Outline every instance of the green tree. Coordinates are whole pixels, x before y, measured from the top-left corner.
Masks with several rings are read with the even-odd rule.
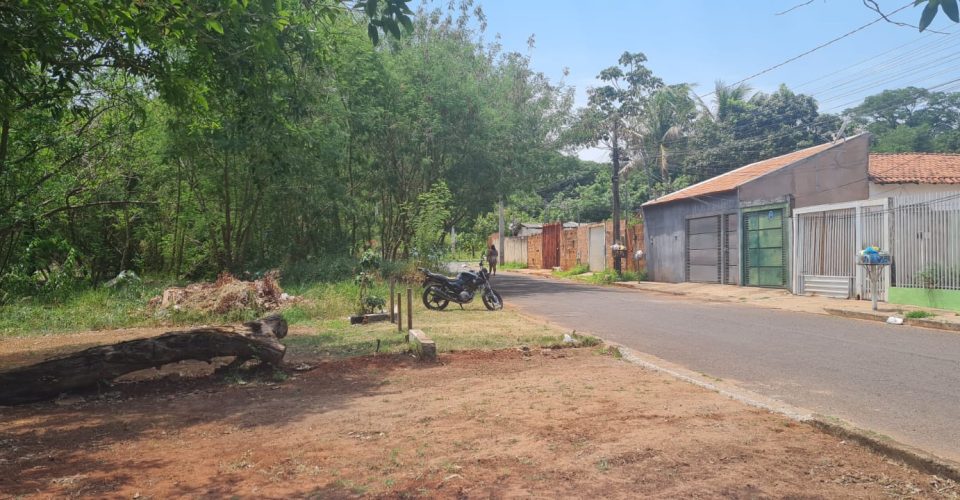
[[[960,133],[960,93],[934,92],[919,88],[908,87],[900,89],[886,90],[878,94],[866,97],[863,103],[844,112],[844,116],[857,125],[864,127],[875,135],[874,152],[958,152],[957,145]]]
[[[688,135],[693,131],[695,123],[701,113],[692,94],[692,88],[687,84],[666,85],[656,90],[651,96],[641,115],[631,122],[628,129],[634,139],[631,150],[632,156],[637,157],[649,165],[648,171],[652,173],[658,170],[658,181],[664,185],[669,185],[671,181],[671,167],[675,162],[671,156],[672,150],[683,149]]]

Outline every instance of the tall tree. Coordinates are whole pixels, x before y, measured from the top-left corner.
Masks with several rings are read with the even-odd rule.
[[[648,100],[652,93],[663,86],[663,81],[644,65],[647,59],[643,53],[634,53],[626,52],[619,58],[617,66],[612,66],[601,71],[597,78],[605,84],[588,90],[588,106],[581,114],[581,127],[584,132],[581,141],[589,144],[598,142],[610,150],[614,237],[615,242],[620,242],[620,197],[619,188],[622,165],[624,123],[635,119],[643,113]],[[619,259],[613,259],[617,273],[621,272],[621,263]]]

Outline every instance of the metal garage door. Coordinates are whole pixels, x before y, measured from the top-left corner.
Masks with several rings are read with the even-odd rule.
[[[597,272],[605,270],[606,257],[605,250],[605,227],[602,225],[589,228],[589,243],[588,252],[589,250],[588,261],[590,271]]]
[[[723,283],[728,284],[739,284],[740,279],[739,262],[739,242],[738,219],[737,214],[728,214],[723,216],[725,221],[724,248],[723,247],[724,267],[724,276]]]
[[[783,287],[786,283],[785,227],[782,207],[771,209],[744,213],[744,230],[746,238],[745,285],[756,286]]]
[[[721,215],[688,219],[686,235],[686,272],[687,281],[695,282],[720,283],[721,279]]]

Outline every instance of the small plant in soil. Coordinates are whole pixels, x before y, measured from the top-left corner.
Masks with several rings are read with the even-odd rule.
[[[909,319],[921,319],[933,317],[936,315],[932,312],[921,310],[916,310],[914,311],[910,311],[904,316]]]
[[[358,309],[358,314],[361,315],[374,313],[382,310],[386,302],[384,298],[369,293],[370,288],[374,282],[376,274],[381,265],[381,260],[379,255],[372,249],[367,249],[362,255],[359,261],[355,281],[359,288]]]

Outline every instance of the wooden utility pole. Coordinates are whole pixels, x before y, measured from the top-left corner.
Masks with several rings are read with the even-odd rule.
[[[499,201],[499,212],[498,229],[499,233],[498,249],[498,264],[503,266],[505,251],[504,253],[505,235],[504,206],[502,196]]]
[[[395,290],[395,280],[391,279],[390,284],[390,308],[389,313],[391,322],[395,321],[395,295],[394,296]]]
[[[397,303],[397,321],[396,321],[398,332],[403,332],[402,308],[402,296],[401,292],[397,292],[397,297],[396,295]]]
[[[412,288],[407,288],[407,329],[408,331],[413,329],[412,296],[413,296],[412,292]]]
[[[613,218],[612,224],[613,234],[613,244],[620,244],[620,199],[619,190],[620,174],[620,156],[618,139],[619,125],[619,117],[614,115],[612,134],[612,144],[613,148],[612,155],[612,196]],[[613,255],[614,269],[618,275],[622,275],[622,269],[620,256],[612,251],[609,244],[608,249]]]

